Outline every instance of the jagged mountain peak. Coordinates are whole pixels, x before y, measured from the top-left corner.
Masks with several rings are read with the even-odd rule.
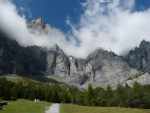
[[[88,55],[87,59],[89,60],[90,59],[94,59],[98,57],[99,58],[103,58],[101,59],[105,58],[104,59],[108,58],[106,59],[112,58],[119,57],[121,56],[118,56],[114,53],[110,51],[105,50],[101,48],[99,48],[97,49],[90,54]]]
[[[56,44],[52,47],[56,49],[56,50],[60,50],[60,46],[59,48],[58,44]]]
[[[37,19],[31,21],[33,22],[30,23],[35,24],[40,26],[44,26],[45,24],[44,19],[43,21],[42,17],[38,17]]]
[[[56,52],[60,54],[65,54],[63,50],[60,48],[58,44],[54,44],[53,46],[48,49],[49,52],[54,51],[52,52]]]
[[[46,23],[42,18],[43,17],[40,17],[36,19],[31,21],[31,22],[28,23],[28,28],[32,31],[30,32],[35,33],[36,30],[36,34],[38,31],[39,33],[43,33],[48,34],[49,30],[49,25],[47,24]]]
[[[139,48],[146,48],[150,47],[150,42],[145,40],[143,40],[140,44]]]

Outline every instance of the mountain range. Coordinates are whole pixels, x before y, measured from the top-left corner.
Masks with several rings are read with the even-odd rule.
[[[126,55],[122,56],[119,56],[112,52],[107,51],[100,48],[89,54],[87,58],[83,59],[79,58],[76,58],[72,56],[68,56],[58,45],[55,45],[49,49],[41,47],[36,46],[32,46],[24,47],[18,44],[18,42],[14,40],[3,32],[0,32],[0,75],[9,74],[14,74],[27,76],[31,75],[36,77],[40,75],[48,78],[52,78],[59,81],[82,88],[87,88],[88,84],[92,84],[95,87],[99,86],[104,87],[110,86],[115,87],[119,84],[123,85],[127,84],[132,86],[135,81],[143,85],[150,84],[150,42],[145,41],[143,40],[139,46],[132,50]],[[34,20],[28,24],[28,25],[32,33],[36,28],[39,32],[48,33],[48,25],[43,22],[41,18],[36,19],[38,20]]]

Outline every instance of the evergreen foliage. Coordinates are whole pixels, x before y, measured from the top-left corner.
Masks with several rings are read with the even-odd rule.
[[[146,108],[150,108],[150,85],[141,86],[140,84],[136,83],[135,83],[133,87],[129,87],[128,85],[124,86],[118,85],[118,87],[114,90],[110,87],[109,86],[105,89],[99,87],[97,88],[93,88],[90,84],[87,90],[79,90],[78,88],[66,86],[66,85],[51,84],[47,84],[36,82],[27,81],[13,82],[9,81],[5,78],[1,78],[0,81],[0,98],[6,100],[15,100],[21,98],[33,100],[36,99],[59,103],[70,103],[83,105],[90,106],[114,106],[127,107]]]

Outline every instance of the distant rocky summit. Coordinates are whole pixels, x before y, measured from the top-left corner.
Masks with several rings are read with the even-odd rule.
[[[85,59],[81,59],[66,55],[62,49],[58,45],[54,45],[52,48],[48,49],[36,46],[24,47],[20,46],[16,41],[12,39],[4,33],[0,32],[0,75],[7,74],[11,74],[32,75],[34,76],[39,75],[54,78],[66,83],[70,85],[74,85],[80,87],[87,88],[88,84],[92,84],[95,87],[99,86],[104,87],[110,86],[115,87],[119,84],[123,85],[127,84],[131,85],[135,82],[139,82],[139,83],[144,85],[146,84],[150,84],[150,42],[142,41],[139,47],[134,49],[130,51],[128,55],[124,56],[119,56],[112,52],[109,52],[102,49],[97,49],[92,53]],[[41,18],[33,21],[27,26],[31,28],[31,32],[38,30],[39,32],[46,33],[48,32],[48,26],[43,22]]]

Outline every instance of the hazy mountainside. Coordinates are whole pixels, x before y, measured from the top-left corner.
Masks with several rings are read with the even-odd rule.
[[[46,60],[46,55],[43,49],[39,47],[34,46],[30,47],[22,47],[15,41],[10,39],[5,35],[2,33],[0,33],[0,73],[3,74],[17,73],[22,74],[43,74],[41,73],[45,72]]]
[[[75,85],[81,87],[86,87],[90,83],[96,86],[100,86],[104,87],[108,85],[114,86],[114,87],[118,84],[125,84],[127,83],[131,85],[136,81],[142,84],[150,84],[150,75],[148,74],[150,71],[150,42],[143,41],[139,47],[134,50],[130,51],[128,55],[124,57],[118,56],[112,52],[109,52],[102,49],[97,49],[92,53],[85,59],[78,59],[71,56],[67,56],[63,51],[58,45],[54,45],[52,48],[48,49],[40,47],[35,46],[27,47],[23,47],[19,45],[16,41],[10,39],[8,36],[1,32],[0,35],[0,74],[13,74],[34,75],[38,75],[50,77],[61,78],[62,81],[72,85]],[[36,31],[44,33],[48,33],[48,25],[44,24],[41,18],[28,23],[32,33]]]

